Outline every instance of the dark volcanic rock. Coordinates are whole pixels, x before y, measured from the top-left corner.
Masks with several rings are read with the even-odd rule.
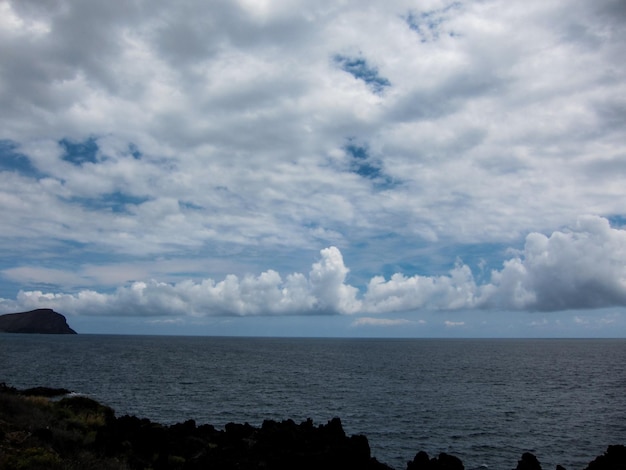
[[[585,470],[626,470],[626,446],[622,445],[610,445],[605,453],[592,461]]]
[[[542,470],[540,463],[536,457],[532,454],[527,452],[522,455],[521,459],[518,463],[516,470]]]
[[[70,394],[71,392],[70,390],[63,388],[58,388],[42,387],[41,386],[22,390],[19,392],[21,395],[28,396],[53,397],[57,397]]]
[[[74,330],[69,327],[64,316],[50,309],[39,309],[26,312],[0,315],[0,332],[15,333],[56,334],[77,334]]]
[[[427,453],[423,451],[419,451],[416,455],[413,460],[407,463],[407,470],[464,470],[464,466],[461,460],[457,457],[444,453],[440,453],[438,457],[430,459]]]
[[[122,416],[100,430],[96,439],[97,446],[108,456],[126,455],[131,468],[144,468],[151,467],[156,470],[173,468],[172,461],[184,463],[184,469],[228,469],[251,470],[261,468],[279,470],[285,469],[314,470],[323,469],[327,470],[353,468],[368,470],[392,470],[371,456],[369,444],[365,436],[346,436],[339,419],[335,418],[325,425],[314,426],[311,420],[298,424],[289,419],[281,422],[266,420],[260,428],[245,424],[228,423],[222,432],[209,425],[197,426],[193,420],[170,426],[165,426],[132,416]]]
[[[208,424],[198,425],[192,420],[168,426],[129,415],[116,418],[114,410],[86,396],[69,396],[58,400],[48,400],[42,397],[66,390],[38,387],[22,391],[0,382],[0,469],[14,470],[23,469],[161,470],[341,470],[349,469],[370,470],[393,470],[371,456],[367,438],[361,435],[347,436],[338,417],[317,427],[310,419],[299,424],[289,419],[281,422],[266,419],[260,427],[247,424],[228,423],[222,431]],[[407,470],[464,470],[464,465],[458,457],[443,453],[432,459],[424,452],[420,452],[407,465]],[[604,454],[591,462],[586,470],[626,470],[626,446],[612,444]],[[531,453],[524,453],[516,469],[541,469],[540,463]]]

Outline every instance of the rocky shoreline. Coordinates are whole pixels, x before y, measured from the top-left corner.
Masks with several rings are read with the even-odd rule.
[[[84,396],[73,396],[69,390],[39,387],[22,391],[0,383],[0,468],[8,470],[28,469],[65,470],[81,469],[110,470],[151,469],[155,470],[236,469],[325,469],[392,470],[372,456],[367,438],[361,435],[347,436],[338,417],[317,426],[310,420],[298,424],[291,420],[265,422],[259,427],[243,424],[229,423],[221,430],[207,424],[198,425],[192,420],[168,426],[133,416],[116,417],[112,409]],[[465,470],[462,461],[457,457],[443,453],[433,459],[424,452],[418,452],[412,461],[407,462],[406,470]],[[626,446],[612,444],[604,454],[594,459],[584,470],[626,470]],[[525,453],[518,462],[515,470],[541,470],[541,464],[533,454]]]

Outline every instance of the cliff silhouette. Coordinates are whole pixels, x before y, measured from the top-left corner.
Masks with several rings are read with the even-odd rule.
[[[13,333],[46,334],[78,334],[71,328],[70,328],[65,317],[51,309],[38,309],[30,311],[0,315],[0,332]]]

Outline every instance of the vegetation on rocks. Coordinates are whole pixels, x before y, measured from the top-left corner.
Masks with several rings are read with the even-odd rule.
[[[346,436],[339,419],[335,418],[325,425],[316,426],[309,420],[300,424],[288,420],[281,422],[265,421],[261,427],[231,423],[220,431],[210,425],[197,426],[192,420],[170,426],[166,426],[132,416],[116,417],[112,409],[84,396],[67,396],[58,400],[33,395],[35,390],[44,395],[50,395],[49,389],[37,389],[21,391],[0,384],[0,468],[8,470],[55,469],[71,470],[88,468],[105,470],[122,469],[288,469],[342,469],[347,468],[390,469],[371,457],[368,441],[364,436]]]
[[[366,436],[346,436],[339,419],[335,418],[324,425],[315,426],[310,419],[298,425],[290,419],[281,422],[265,421],[260,427],[231,423],[219,430],[210,425],[198,425],[192,420],[168,426],[131,416],[116,417],[112,409],[84,396],[72,396],[68,390],[40,387],[21,391],[0,383],[0,470],[76,470],[83,469],[106,470],[175,470],[216,469],[220,470],[345,469],[391,470],[371,456]],[[407,470],[464,470],[462,460],[443,453],[431,459],[425,452],[419,452],[407,465]],[[585,470],[626,470],[626,446],[612,444],[605,453],[592,461]],[[525,452],[515,470],[541,470],[541,464],[535,456]]]

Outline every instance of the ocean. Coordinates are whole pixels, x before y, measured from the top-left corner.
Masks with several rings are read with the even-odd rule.
[[[626,339],[336,339],[193,337],[100,335],[36,335],[0,334],[0,382],[20,388],[39,386],[64,387],[93,398],[116,409],[116,415],[132,414],[166,424],[195,419],[198,424],[212,424],[219,428],[230,422],[260,424],[266,419],[303,421],[310,417],[319,425],[338,415],[347,434],[366,434],[374,457],[395,468],[402,470],[420,449],[434,456],[443,451],[461,457],[467,469],[513,469],[524,451],[533,452],[546,470],[560,464],[569,470],[582,469],[610,444],[626,444]]]

